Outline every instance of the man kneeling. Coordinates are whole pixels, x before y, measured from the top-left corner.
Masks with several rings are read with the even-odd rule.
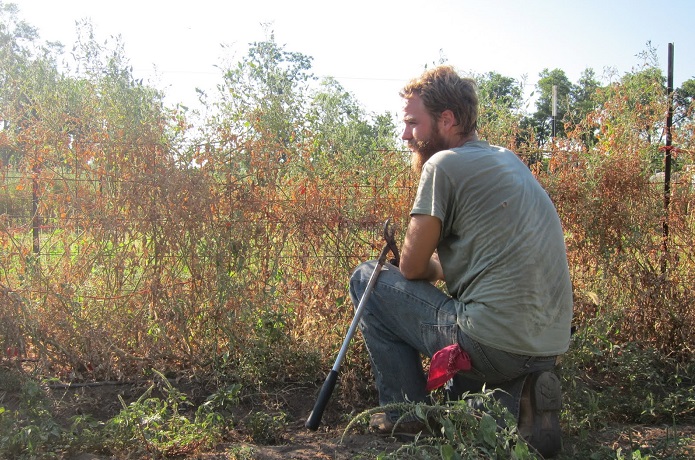
[[[513,152],[477,139],[478,100],[474,81],[461,77],[448,65],[429,70],[407,84],[399,93],[404,100],[402,137],[412,152],[412,165],[421,177],[402,248],[399,268],[386,264],[365,307],[360,326],[370,356],[381,405],[402,401],[423,402],[428,394],[420,355],[433,356],[437,351],[456,343],[470,359],[471,369],[455,377],[458,388],[480,387],[501,388],[507,396],[500,399],[520,423],[519,430],[529,443],[545,456],[555,455],[561,446],[559,419],[561,384],[553,371],[557,357],[569,348],[572,311],[572,291],[561,224],[553,203],[524,163]],[[363,293],[376,262],[366,262],[358,267],[351,278],[350,293],[356,306]],[[372,418],[375,429],[390,432],[398,414],[385,413]],[[432,283],[444,280],[447,294]]]

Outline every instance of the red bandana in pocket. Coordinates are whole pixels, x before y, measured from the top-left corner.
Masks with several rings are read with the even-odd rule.
[[[471,369],[471,362],[469,356],[457,343],[443,348],[435,353],[431,360],[429,373],[426,387],[426,391],[431,391],[443,385],[453,377],[458,371],[467,371]]]

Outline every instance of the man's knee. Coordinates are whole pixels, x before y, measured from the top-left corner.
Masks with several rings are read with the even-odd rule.
[[[372,272],[373,272],[376,261],[368,261],[362,263],[356,267],[351,276],[350,281],[350,294],[356,307],[365,290]]]

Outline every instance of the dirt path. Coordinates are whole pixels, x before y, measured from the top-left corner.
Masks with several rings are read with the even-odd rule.
[[[284,460],[288,459],[305,460],[315,459],[336,460],[342,460],[353,459],[357,457],[368,458],[375,458],[379,453],[393,450],[401,445],[395,441],[368,434],[349,434],[342,438],[342,432],[335,429],[324,431],[312,432],[298,427],[288,435],[284,444],[275,446],[262,446],[243,443],[226,444],[218,446],[218,452],[205,454],[201,458],[206,460],[219,459],[230,459],[237,455],[241,457],[244,452],[248,452],[250,458],[261,460]]]

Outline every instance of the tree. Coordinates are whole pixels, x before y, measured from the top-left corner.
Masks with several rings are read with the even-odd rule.
[[[655,66],[626,74],[621,80],[620,86],[627,97],[627,108],[633,116],[639,134],[645,138],[648,143],[660,143],[664,135],[663,128],[665,123],[666,83],[666,79],[659,68]]]
[[[522,83],[513,78],[504,76],[496,72],[492,71],[477,77],[477,83],[480,98],[489,101],[494,101],[503,106],[513,110],[519,110],[523,101],[522,99],[523,91]]]
[[[277,166],[273,174],[286,174],[294,168],[299,167],[330,175],[344,161],[361,167],[372,162],[365,160],[381,149],[395,149],[394,127],[388,116],[378,116],[370,121],[359,103],[334,78],[327,78],[317,84],[317,79],[311,71],[312,58],[300,53],[288,51],[277,43],[272,32],[266,41],[251,44],[246,57],[222,69],[224,82],[218,86],[218,99],[212,103],[213,116],[209,118],[205,143],[215,150],[215,161],[223,161],[233,168],[235,174],[247,174],[256,158],[272,156]]]
[[[573,86],[562,69],[555,69],[550,71],[546,68],[539,75],[539,79],[536,85],[536,92],[539,94],[536,102],[536,112],[533,114],[531,122],[535,130],[537,140],[539,145],[543,145],[549,140],[552,135],[553,129],[553,87],[556,87],[556,104],[557,114],[555,118],[555,126],[556,136],[561,137],[565,135],[565,130],[564,123],[566,114],[570,108],[572,98]]]
[[[680,88],[676,90],[676,100],[678,104],[684,106],[688,106],[692,104],[695,100],[695,78],[691,78],[691,79],[684,81]]]
[[[556,106],[555,127],[556,137],[566,137],[567,133],[580,125],[585,126],[585,118],[598,104],[594,97],[597,91],[601,86],[596,77],[593,69],[587,68],[582,73],[576,84],[571,83],[562,69],[555,69],[551,71],[545,69],[539,74],[540,78],[536,85],[536,92],[538,96],[536,102],[536,111],[532,116],[525,119],[521,125],[533,128],[538,146],[546,144],[552,135],[553,127],[553,87],[556,87]],[[593,127],[589,127],[582,135],[583,140],[590,146],[594,141],[592,135]]]
[[[639,155],[644,162],[645,171],[661,170],[662,156],[659,148],[663,141],[667,109],[667,102],[665,80],[659,67],[646,66],[638,70],[625,74],[619,81],[597,90],[594,97],[595,109],[586,116],[582,125],[578,125],[575,134],[586,143],[585,134],[591,132],[592,143],[586,145],[596,151],[609,155]]]
[[[571,97],[571,104],[573,108],[579,115],[577,118],[582,119],[585,115],[596,107],[596,103],[592,99],[597,89],[601,87],[600,82],[596,80],[595,73],[592,68],[587,68],[582,73],[577,84],[572,86]]]
[[[380,155],[385,151],[397,151],[394,123],[388,114],[377,116],[370,120],[352,94],[346,91],[335,79],[328,77],[323,80],[316,91],[312,92],[311,100],[306,117],[308,131],[312,137],[312,154],[316,168],[324,175],[329,175],[347,168],[364,168],[375,163],[376,156]]]
[[[523,104],[523,83],[510,77],[506,77],[496,72],[490,72],[476,77],[479,99],[479,124],[478,129],[482,137],[496,144],[515,149],[520,138],[521,121],[523,117],[521,108]]]
[[[595,98],[596,92],[601,86],[595,77],[595,73],[593,69],[587,68],[582,73],[577,84],[572,86],[572,90],[570,96],[570,109],[567,114],[565,123],[567,124],[569,129],[565,129],[566,132],[580,126],[587,126],[585,122],[588,115],[596,108],[598,104]],[[596,141],[594,133],[596,125],[586,127],[580,136],[584,144],[590,148]]]
[[[674,144],[680,149],[686,150],[692,152],[695,145],[693,139],[695,136],[695,77],[683,82],[680,88],[676,89],[673,98],[673,129],[672,131]],[[692,157],[689,161],[692,161]]]
[[[302,116],[307,102],[306,89],[310,82],[316,79],[311,72],[311,58],[301,53],[287,51],[275,41],[274,34],[270,33],[268,40],[250,44],[247,56],[237,63],[232,63],[223,69],[223,82],[217,86],[217,98],[212,104],[218,115],[223,114],[225,118],[231,118],[231,124],[227,127],[249,139],[257,139],[261,135],[267,136],[272,133],[272,141],[280,145],[287,144],[295,131],[302,123]],[[213,122],[222,122],[219,118]]]
[[[38,115],[35,103],[35,90],[45,90],[54,84],[50,82],[56,79],[55,64],[56,55],[61,49],[60,44],[39,44],[37,30],[18,18],[18,8],[13,4],[0,2],[0,119],[3,136],[0,145],[0,161],[5,165],[23,160],[25,155],[23,151],[17,143],[17,138],[21,130],[29,126]]]
[[[673,99],[674,111],[674,125],[689,121],[692,121],[695,108],[695,78],[691,78],[691,79],[684,81],[680,88],[677,88],[674,93]]]

